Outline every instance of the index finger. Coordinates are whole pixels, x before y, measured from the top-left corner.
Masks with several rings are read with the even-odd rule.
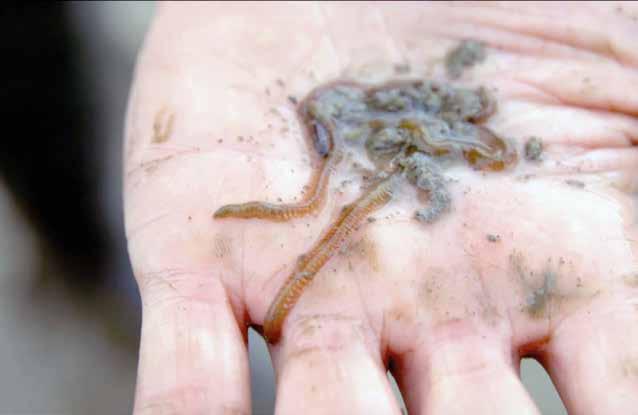
[[[169,7],[161,6],[158,12],[138,62],[136,79],[132,90],[127,122],[127,157],[125,191],[126,222],[128,245],[132,264],[142,297],[143,317],[137,387],[134,414],[250,414],[250,391],[246,331],[240,306],[232,302],[222,277],[225,270],[224,261],[205,251],[209,245],[196,238],[196,229],[206,229],[211,220],[210,213],[192,203],[189,175],[198,174],[197,167],[178,170],[177,165],[166,166],[165,172],[151,176],[148,172],[172,154],[180,144],[176,137],[168,146],[158,146],[174,132],[175,118],[170,110],[156,112],[169,93],[186,89],[185,80],[172,65],[177,61],[197,68],[197,57],[192,62],[182,56],[178,48],[165,46],[164,35],[179,36],[184,32],[175,31],[175,20],[181,17]],[[180,116],[191,111],[193,101],[181,101]]]

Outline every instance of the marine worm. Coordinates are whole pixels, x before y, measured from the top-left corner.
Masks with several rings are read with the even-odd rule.
[[[476,144],[463,150],[463,156],[468,163],[479,170],[497,171],[501,171],[510,166],[517,161],[517,156],[515,151],[509,146],[507,142],[487,128],[479,125],[476,125],[477,130],[478,140],[482,145],[489,147],[490,151],[486,152]]]
[[[426,147],[436,156],[446,154],[457,149],[461,149],[462,154],[466,161],[472,166],[480,170],[501,171],[516,161],[516,154],[508,147],[507,142],[487,128],[480,125],[475,125],[476,133],[476,138],[454,137],[444,140],[433,140],[427,130],[417,122],[409,119],[404,119],[399,123],[399,127],[408,131],[415,135],[421,142]]]
[[[317,273],[335,253],[339,251],[352,233],[369,214],[387,204],[392,198],[395,184],[396,176],[392,175],[378,184],[368,192],[361,196],[358,200],[342,209],[338,217],[320,240],[316,242],[313,248],[299,259],[293,271],[278,292],[269,309],[264,322],[264,337],[271,343],[276,343],[280,337],[283,324],[287,316],[302,294],[306,286],[311,283]]]
[[[333,153],[326,158],[322,158],[320,167],[314,173],[309,186],[308,193],[302,202],[290,204],[276,204],[264,202],[254,201],[238,204],[231,204],[220,207],[212,216],[217,219],[222,218],[239,218],[246,219],[255,218],[281,222],[304,216],[318,209],[322,204],[325,199],[330,176],[341,155]]]

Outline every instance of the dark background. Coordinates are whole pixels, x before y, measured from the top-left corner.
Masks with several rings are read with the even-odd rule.
[[[0,414],[130,414],[134,390],[140,317],[140,302],[127,258],[121,206],[121,135],[128,91],[133,71],[135,56],[152,13],[153,3],[21,3],[0,5],[0,50],[2,54],[0,100],[2,119],[0,147],[0,352]]]
[[[153,2],[104,2],[32,3],[23,2],[0,6],[0,49],[2,53],[0,103],[2,118],[0,146],[0,391],[0,414],[130,414],[134,391],[140,316],[140,302],[126,253],[121,196],[121,153],[124,116],[136,55],[153,12]],[[254,414],[271,414],[274,400],[273,376],[264,343],[252,332],[250,338]],[[565,414],[545,373],[536,362],[526,360],[523,364],[524,380],[545,414]]]

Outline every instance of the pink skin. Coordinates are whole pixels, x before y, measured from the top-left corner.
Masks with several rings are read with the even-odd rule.
[[[494,132],[519,141],[536,134],[547,144],[542,163],[520,163],[513,172],[481,175],[464,167],[446,173],[459,181],[450,186],[455,210],[431,226],[412,220],[416,197],[409,189],[360,230],[348,251],[333,258],[306,291],[286,321],[281,341],[271,349],[277,376],[277,414],[400,414],[384,372],[390,360],[411,414],[539,414],[517,377],[520,355],[535,355],[549,371],[571,414],[631,414],[638,406],[638,262],[637,254],[638,86],[638,7],[634,4],[422,4],[161,4],[140,58],[130,101],[126,134],[126,226],[132,262],[142,295],[144,315],[135,414],[249,414],[250,406],[246,329],[249,324],[261,325],[271,300],[293,266],[295,258],[309,248],[340,207],[357,197],[360,187],[340,183],[356,176],[340,169],[332,179],[328,199],[318,215],[281,223],[212,219],[212,213],[224,204],[250,200],[293,201],[309,178],[313,162],[287,95],[301,98],[315,86],[338,78],[377,83],[394,77],[394,65],[410,63],[411,76],[443,77],[444,54],[462,38],[482,40],[489,46],[487,61],[466,72],[460,82],[494,88],[500,107],[487,124]],[[175,117],[167,139],[153,141],[153,125],[162,109]],[[564,183],[569,179],[582,181],[584,188]],[[486,234],[500,235],[499,242],[488,242]],[[556,284],[544,284],[544,275],[551,275]]]

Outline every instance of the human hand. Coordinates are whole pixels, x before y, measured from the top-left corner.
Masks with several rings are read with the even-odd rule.
[[[321,84],[343,78],[372,83],[401,78],[442,78],[444,55],[462,39],[473,38],[487,44],[487,60],[467,72],[459,81],[494,88],[499,110],[486,123],[497,134],[514,139],[519,152],[528,136],[542,137],[546,147],[541,163],[520,162],[512,171],[482,174],[467,168],[455,170],[452,191],[453,210],[430,226],[414,221],[411,201],[395,200],[378,212],[316,276],[286,320],[281,341],[270,347],[277,376],[277,414],[399,414],[386,374],[388,365],[397,379],[410,413],[538,413],[517,376],[520,356],[536,356],[548,370],[570,412],[581,414],[629,413],[638,406],[638,268],[636,256],[636,195],[638,95],[630,90],[638,82],[638,53],[632,46],[638,35],[638,8],[632,4],[493,5],[355,4],[162,4],[140,57],[130,102],[126,135],[125,210],[130,254],[143,299],[143,325],[135,414],[250,413],[246,327],[262,325],[269,305],[300,254],[305,253],[343,206],[357,197],[360,188],[339,170],[332,177],[328,200],[316,215],[283,222],[211,218],[221,205],[251,200],[294,201],[311,175],[312,161],[289,95],[299,99]]]

